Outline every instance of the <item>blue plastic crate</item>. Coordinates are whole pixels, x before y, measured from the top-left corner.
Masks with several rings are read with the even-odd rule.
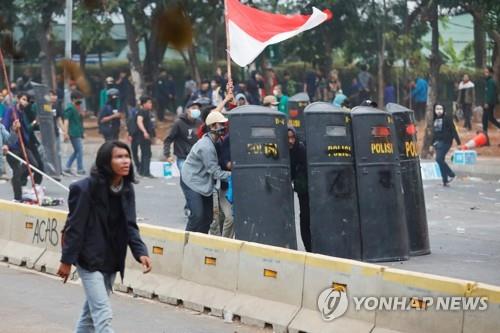
[[[465,150],[463,151],[455,151],[453,155],[453,164],[466,165],[470,165],[475,164],[477,159],[477,155],[476,151],[472,150]]]

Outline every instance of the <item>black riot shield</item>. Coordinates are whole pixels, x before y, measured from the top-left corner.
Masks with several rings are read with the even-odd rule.
[[[233,203],[235,234],[237,239],[296,249],[297,245],[294,217],[293,194],[291,184],[289,150],[287,142],[287,130],[286,115],[265,107],[249,105],[236,108],[230,112],[230,128],[233,189]]]
[[[409,256],[409,242],[403,198],[403,192],[399,159],[395,146],[396,142],[394,126],[392,115],[387,112],[370,107],[357,107],[351,112],[358,192],[359,208],[359,215],[361,223],[362,251],[363,260],[375,262],[380,261],[390,261],[407,260]]]
[[[339,257],[355,259],[361,259],[361,239],[356,188],[356,177],[355,173],[351,131],[351,122],[349,113],[328,103],[315,102],[305,108],[308,170],[308,186],[310,201],[310,211],[312,247],[313,252]]]
[[[393,116],[398,144],[398,149],[400,160],[406,216],[409,234],[410,246],[410,255],[421,255],[430,254],[430,247],[424,195],[419,156],[417,150],[417,144],[415,120],[414,112],[406,107],[394,103],[390,103],[385,107]]]
[[[288,121],[288,125],[294,127],[296,131],[296,136],[299,141],[306,142],[305,128],[305,121],[304,110],[306,106],[310,104],[309,96],[305,93],[298,93],[288,99],[288,114],[289,116]]]
[[[62,171],[61,167],[60,152],[57,151],[58,147],[56,143],[57,138],[55,132],[55,126],[54,122],[55,116],[55,112],[52,108],[49,95],[49,89],[47,86],[33,83],[35,95],[35,102],[37,106],[37,115],[41,138],[42,149],[41,153],[44,164],[44,171],[51,176],[60,176]]]

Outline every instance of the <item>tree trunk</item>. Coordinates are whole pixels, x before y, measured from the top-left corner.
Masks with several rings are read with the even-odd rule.
[[[201,77],[199,69],[199,67],[196,55],[196,48],[194,44],[193,45],[189,47],[188,51],[190,66],[192,75],[194,80],[199,83],[201,82]]]
[[[494,78],[496,82],[500,82],[500,31],[490,31],[488,32],[490,37],[494,42],[494,47],[492,55],[492,65],[494,72]]]
[[[433,135],[432,128],[433,130],[433,105],[437,102],[439,90],[439,74],[442,63],[439,50],[439,36],[438,13],[438,6],[437,1],[432,1],[430,11],[430,23],[432,31],[432,47],[430,59],[430,72],[429,95],[427,103],[427,108],[425,120],[426,120],[426,125],[423,145],[421,155],[424,159],[432,157],[429,150],[432,143]]]
[[[151,35],[146,44],[146,52],[143,71],[144,82],[144,86],[150,93],[153,85],[153,84],[157,79],[160,71],[159,70],[162,64],[164,55],[167,48],[167,44],[161,36],[161,30],[154,27],[162,26],[157,21],[162,19],[161,13],[164,11],[165,6],[159,5],[152,16],[151,23]]]
[[[485,32],[483,26],[482,27],[483,22],[477,17],[473,15],[474,29],[474,46],[475,64],[475,68],[480,69],[484,69],[486,62],[486,43]]]
[[[131,75],[135,93],[136,96],[139,97],[143,95],[144,86],[143,82],[142,69],[140,58],[138,42],[138,36],[131,15],[122,7],[122,12],[123,16],[129,50],[128,58],[129,62]]]
[[[42,83],[46,85],[51,89],[55,89],[55,83],[53,79],[54,78],[55,68],[52,52],[51,33],[51,28],[50,17],[49,15],[48,20],[46,14],[42,18],[42,22],[38,36],[41,52],[40,58],[41,65]]]

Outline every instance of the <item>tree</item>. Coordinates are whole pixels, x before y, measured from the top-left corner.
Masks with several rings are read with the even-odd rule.
[[[112,40],[109,34],[113,25],[109,11],[106,7],[92,7],[85,5],[85,1],[81,0],[75,3],[76,5],[73,17],[76,25],[80,33],[80,66],[84,71],[86,60],[86,54],[97,48],[99,51],[99,64],[102,70],[102,64],[101,51],[103,47],[112,43]]]
[[[42,1],[36,0],[25,0],[20,2],[18,8],[21,13],[25,31],[30,31],[35,33],[41,50],[39,57],[41,64],[42,83],[46,85],[52,89],[55,88],[55,78],[54,43],[52,31],[53,16],[63,14],[64,8],[64,0],[46,0]]]
[[[460,1],[459,5],[472,14],[478,25],[482,26],[490,38],[493,42],[493,53],[491,61],[494,71],[495,78],[497,82],[500,82],[500,2],[493,0],[477,0],[473,1]]]

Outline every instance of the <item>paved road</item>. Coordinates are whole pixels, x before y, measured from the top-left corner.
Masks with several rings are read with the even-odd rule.
[[[65,333],[72,332],[84,300],[84,295],[81,286],[74,283],[62,284],[60,280],[25,269],[13,266],[9,267],[3,262],[0,266],[0,333]],[[136,298],[120,293],[116,293],[111,296],[113,312],[113,327],[117,333],[135,333],[139,332],[158,333],[253,333],[270,331],[246,326],[236,323],[225,323],[222,319],[203,314],[199,314],[190,310],[140,298]]]
[[[443,188],[438,181],[425,181],[424,186],[431,243],[432,255],[415,257],[408,261],[399,263],[385,263],[388,266],[466,279],[500,285],[500,179],[486,181],[466,178],[457,180],[448,188]],[[137,207],[139,221],[147,223],[175,228],[184,229],[186,222],[183,212],[184,200],[178,184],[178,178],[171,179],[142,179],[136,187]],[[49,195],[67,197],[64,191],[48,182],[45,182]],[[0,198],[10,199],[12,195],[10,184],[0,184]],[[90,166],[91,154],[97,150],[97,144],[87,145],[86,165]],[[160,146],[154,146],[154,158],[160,158]],[[77,179],[64,177],[63,182],[67,184]],[[299,250],[303,248],[299,239]]]

